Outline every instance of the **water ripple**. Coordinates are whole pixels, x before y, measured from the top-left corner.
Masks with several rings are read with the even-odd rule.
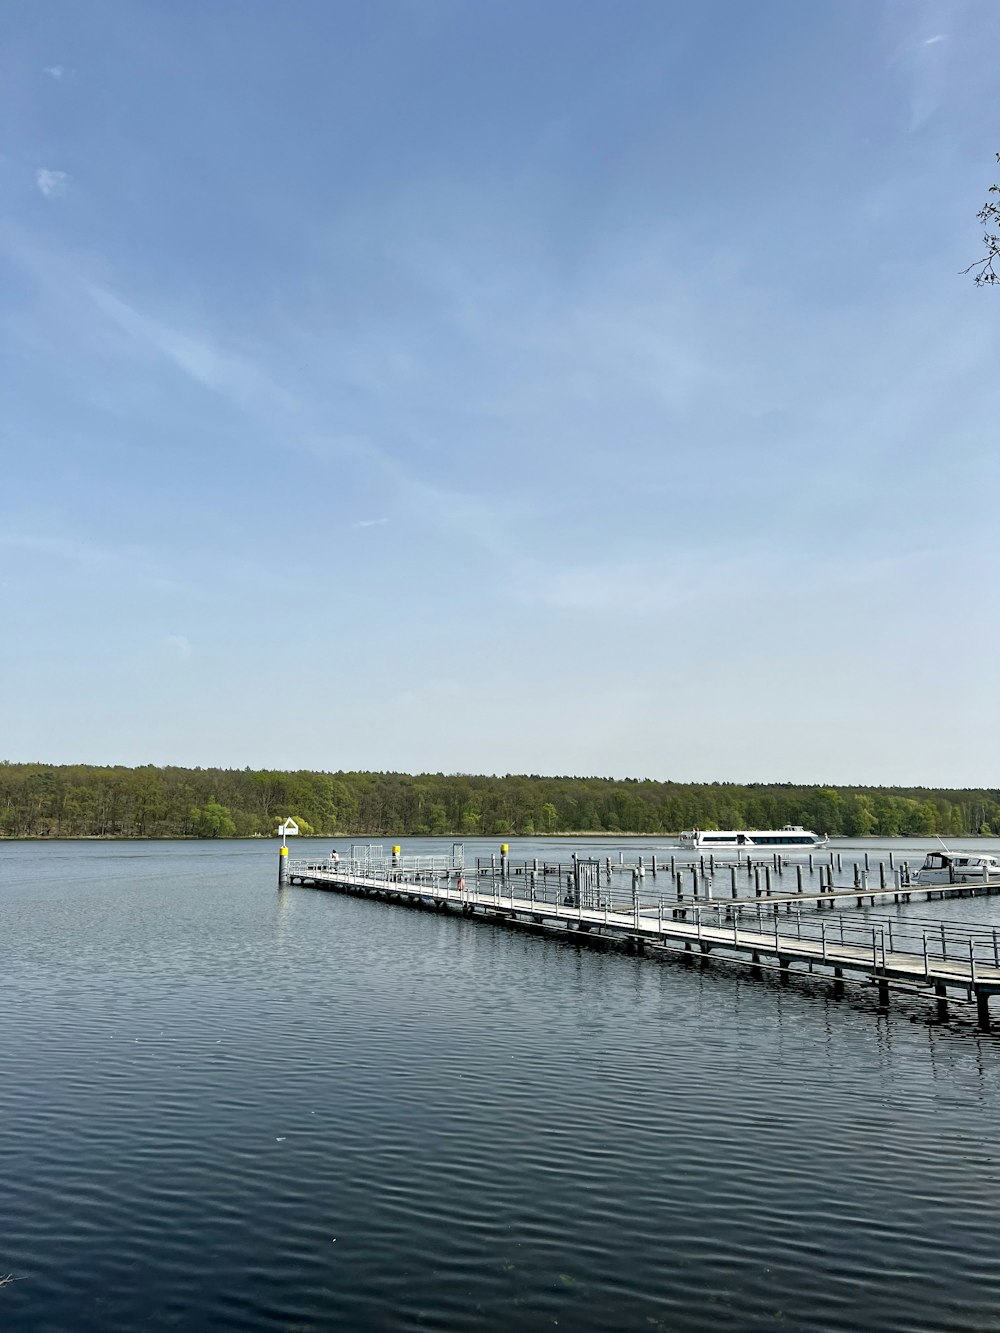
[[[992,1132],[1000,1099],[1000,1047],[959,1024],[938,1028],[903,1010],[880,1016],[869,996],[835,999],[823,984],[782,986],[721,968],[630,957],[573,942],[310,891],[274,892],[273,850],[75,848],[31,849],[27,875],[0,875],[5,998],[0,1089],[0,1269],[19,1278],[0,1290],[0,1323],[19,1330],[206,1329],[595,1329],[950,1329],[998,1327],[995,1232],[1000,1166]]]

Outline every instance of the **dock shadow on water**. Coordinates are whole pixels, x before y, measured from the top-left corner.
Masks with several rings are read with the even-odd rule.
[[[877,986],[834,993],[833,978],[782,979],[780,973],[600,946],[519,928],[490,929],[455,912],[404,911],[369,897],[275,888],[274,845],[204,844],[0,847],[0,909],[5,926],[5,998],[0,1267],[0,1323],[15,1329],[531,1329],[960,1328],[993,1327],[999,1290],[992,1227],[1000,1176],[992,1140],[1000,1099],[1000,1046],[975,1028],[975,1011],[953,1008],[943,1027],[929,999],[896,996],[880,1011]],[[993,926],[996,899],[914,905],[916,915],[960,920]]]

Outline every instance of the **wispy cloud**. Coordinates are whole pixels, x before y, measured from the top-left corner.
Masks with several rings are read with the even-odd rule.
[[[185,635],[169,634],[163,637],[163,644],[173,655],[178,661],[186,661],[191,657],[193,649],[189,640]]]
[[[937,34],[927,38],[923,42],[923,46],[927,47],[935,45],[947,40],[947,34]]]
[[[87,282],[85,287],[92,299],[105,314],[124,331],[153,348],[172,362],[191,379],[227,398],[248,411],[287,415],[298,408],[298,400],[250,360],[217,346],[211,339],[173,326],[142,312],[103,287]]]
[[[44,67],[43,72],[56,81],[61,80],[64,76],[66,71],[63,65],[58,64],[50,66]]]
[[[56,198],[64,196],[68,189],[69,176],[66,172],[40,167],[36,173],[36,185],[45,198]]]
[[[356,528],[367,528],[384,525],[389,521],[385,516],[377,519],[366,519],[358,520],[352,525]]]
[[[114,561],[120,561],[125,554],[132,563],[143,554],[136,547],[120,548],[73,536],[53,536],[11,532],[0,533],[0,549],[43,558],[51,558],[65,565],[91,566]]]

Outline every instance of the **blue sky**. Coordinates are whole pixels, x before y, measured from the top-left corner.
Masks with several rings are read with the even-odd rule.
[[[980,252],[976,214],[1000,168],[1000,9],[985,0],[802,0],[597,3],[593,0],[390,0],[377,4],[8,0],[0,20],[0,436],[4,479],[0,494],[0,757],[28,760],[600,774],[705,779],[997,784],[1000,746],[998,543],[1000,297],[958,275]]]

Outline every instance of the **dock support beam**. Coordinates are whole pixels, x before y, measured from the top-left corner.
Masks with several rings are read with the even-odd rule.
[[[937,999],[937,1016],[942,1021],[946,1021],[948,1017],[948,1007],[947,988],[944,982],[936,982],[934,988]]]
[[[976,991],[977,1015],[980,1029],[984,1031],[988,1031],[990,1026],[989,993],[980,989]]]
[[[288,847],[284,845],[279,848],[278,887],[281,888],[286,887],[288,875]]]

